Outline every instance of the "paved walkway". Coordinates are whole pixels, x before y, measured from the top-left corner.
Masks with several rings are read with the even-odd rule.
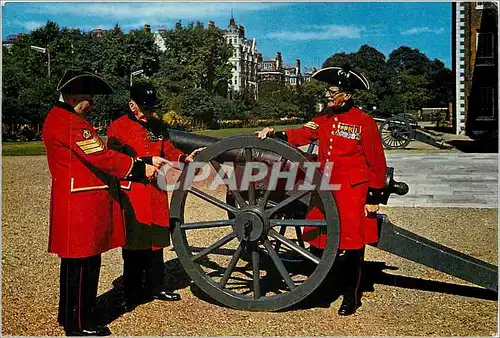
[[[451,207],[474,208],[498,208],[498,154],[482,154],[445,152],[441,153],[424,153],[390,152],[386,153],[388,166],[395,167],[394,177],[396,181],[405,181],[409,186],[410,190],[408,194],[404,196],[391,195],[387,206]]]

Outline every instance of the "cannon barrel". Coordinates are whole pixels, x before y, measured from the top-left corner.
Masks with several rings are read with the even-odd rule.
[[[221,140],[221,139],[214,137],[195,134],[177,130],[169,129],[168,132],[171,140],[176,148],[188,154],[198,148],[209,146]],[[220,162],[230,162],[241,163],[245,162],[244,149],[236,149],[225,152],[216,158]],[[263,151],[259,149],[253,149],[253,158],[259,161],[270,163],[276,162],[280,160],[281,156],[272,152],[267,151]]]
[[[168,133],[171,140],[176,148],[188,154],[198,148],[209,146],[221,140],[221,139],[215,137],[200,135],[172,129],[168,129]],[[409,189],[407,184],[403,182],[398,182],[393,179],[394,168],[390,167],[387,168],[384,191],[380,204],[387,204],[389,196],[394,193],[398,195],[405,195]],[[245,163],[245,158],[244,149],[235,149],[224,152],[216,158],[217,161],[222,162]],[[280,161],[281,157],[280,155],[272,152],[259,149],[253,149],[253,158],[257,161],[264,162],[270,164]],[[284,166],[284,168],[288,168],[288,161]]]

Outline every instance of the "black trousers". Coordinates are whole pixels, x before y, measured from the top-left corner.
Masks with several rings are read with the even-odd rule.
[[[124,298],[128,301],[138,302],[145,298],[147,299],[164,288],[165,281],[165,277],[163,255],[163,249],[153,250],[149,249],[145,250],[136,250],[122,249],[122,255],[124,262],[123,276],[124,282]]]
[[[61,258],[60,281],[60,294],[59,303],[58,322],[68,332],[76,331],[92,327],[92,311],[96,301],[101,262],[101,254],[84,258]]]
[[[344,268],[345,282],[345,290],[344,294],[349,294],[354,295],[355,301],[358,302],[361,297],[362,291],[360,287],[363,267],[364,259],[364,255],[365,249],[364,247],[360,249],[348,250],[345,251],[345,264]]]

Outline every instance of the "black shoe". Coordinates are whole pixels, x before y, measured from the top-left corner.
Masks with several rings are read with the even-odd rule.
[[[177,301],[181,300],[181,296],[177,293],[163,290],[153,295],[152,298],[154,299],[166,301]]]
[[[111,335],[111,332],[107,326],[103,326],[105,327],[101,327],[90,329],[86,329],[70,331],[66,331],[66,336],[107,336]]]
[[[125,300],[121,302],[120,302],[118,306],[119,311],[122,313],[130,312],[134,310],[138,305],[138,303],[133,301]]]
[[[341,305],[338,311],[338,314],[342,316],[346,316],[354,314],[358,308],[362,305],[360,300],[358,297],[357,303],[354,295],[344,295],[342,304]]]

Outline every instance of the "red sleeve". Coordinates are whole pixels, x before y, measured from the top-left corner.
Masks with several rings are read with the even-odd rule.
[[[176,161],[183,162],[181,161],[180,161],[180,157],[185,154],[184,153],[175,147],[170,139],[168,139],[163,141],[163,152],[162,156],[166,159],[170,161]]]
[[[108,148],[119,152],[124,153],[123,149],[123,145],[120,141],[116,136],[114,131],[115,131],[114,123],[112,123],[108,126],[107,131],[107,146]]]
[[[295,129],[289,129],[285,131],[287,137],[287,141],[291,144],[295,146],[301,146],[306,145],[318,139],[319,137],[319,127],[318,120],[319,119],[315,118],[304,125],[299,128]]]
[[[108,149],[100,138],[93,129],[90,124],[75,123],[70,126],[68,131],[69,135],[69,142],[68,142],[70,149],[85,161],[108,174],[121,178],[125,177],[131,172],[134,162],[132,158],[119,152]]]
[[[361,134],[361,144],[363,151],[369,170],[369,187],[374,188],[383,188],[385,183],[386,166],[386,160],[378,128],[374,119],[370,116],[366,116],[365,122],[362,127]]]

